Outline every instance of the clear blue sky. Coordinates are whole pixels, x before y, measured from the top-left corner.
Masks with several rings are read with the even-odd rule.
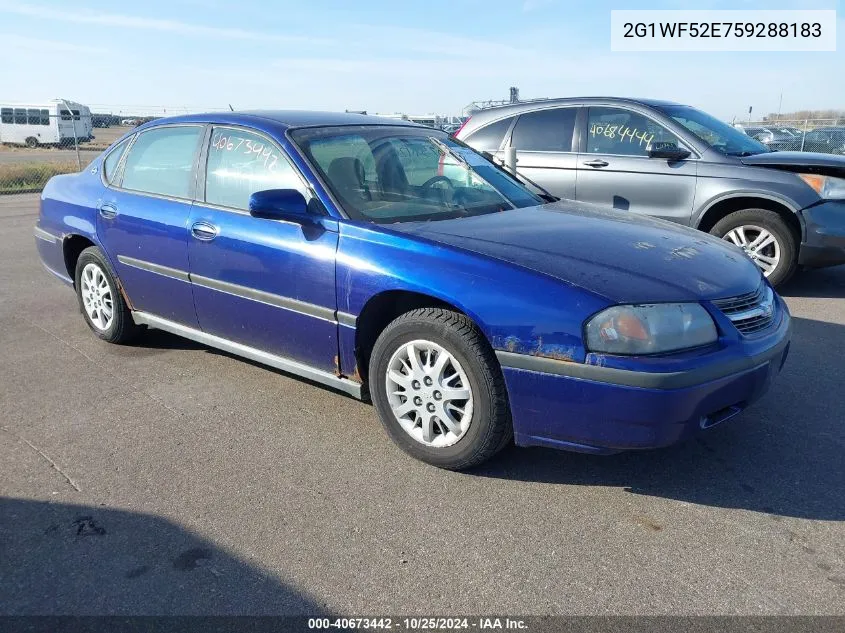
[[[784,111],[807,108],[845,108],[845,11],[836,0],[779,1],[703,0],[696,2],[653,0],[647,2],[523,0],[310,0],[148,0],[141,2],[0,0],[0,38],[4,51],[0,72],[0,99],[19,101],[63,97],[90,104],[163,106],[169,109],[274,107],[332,110],[365,109],[371,112],[456,113],[470,101],[506,97],[509,85],[519,86],[523,97],[601,94],[656,97],[691,103],[724,118],[743,116],[750,104],[760,115],[777,110],[781,91]],[[825,53],[612,53],[609,44],[610,9],[813,8],[838,10],[838,51]]]

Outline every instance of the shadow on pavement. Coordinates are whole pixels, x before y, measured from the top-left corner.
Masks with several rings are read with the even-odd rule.
[[[778,293],[785,297],[830,298],[845,298],[845,265],[830,268],[802,271],[798,271],[786,284],[778,288]]]
[[[307,596],[195,534],[157,516],[99,507],[53,503],[0,497],[0,615],[239,615],[320,615],[326,612]],[[270,531],[279,538],[284,538],[283,532]]]
[[[845,521],[845,399],[842,386],[845,382],[845,326],[794,317],[793,343],[784,369],[767,395],[725,426],[716,427],[685,444],[656,451],[632,452],[600,457],[542,449],[511,449],[471,474],[478,476],[574,485],[623,487],[632,493],[677,500],[708,506],[744,509],[775,515],[834,521]]]

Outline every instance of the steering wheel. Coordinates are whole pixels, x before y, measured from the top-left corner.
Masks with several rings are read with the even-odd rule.
[[[447,177],[442,175],[435,175],[429,179],[424,183],[421,186],[422,189],[426,189],[430,188],[434,185],[439,182],[444,182],[448,185],[450,189],[454,191],[455,187],[451,180]]]
[[[428,194],[438,183],[445,182],[449,187],[439,188],[438,195],[441,202],[449,205],[453,204],[456,188],[450,179],[442,175],[436,175],[427,180],[426,182],[421,185],[422,193],[424,197],[428,198]]]

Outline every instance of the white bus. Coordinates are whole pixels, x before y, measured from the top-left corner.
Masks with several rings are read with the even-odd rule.
[[[93,139],[91,113],[89,107],[74,102],[58,100],[52,100],[44,103],[13,104],[0,101],[0,143],[23,145],[33,148],[42,145],[74,145],[74,125],[76,137],[80,143]],[[66,102],[70,110],[64,105]]]

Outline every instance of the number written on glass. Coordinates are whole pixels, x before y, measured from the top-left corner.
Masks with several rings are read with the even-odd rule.
[[[262,161],[263,165],[270,171],[274,170],[279,157],[272,146],[233,135],[218,134],[213,137],[211,147],[216,150],[221,151],[239,152],[256,160]]]

